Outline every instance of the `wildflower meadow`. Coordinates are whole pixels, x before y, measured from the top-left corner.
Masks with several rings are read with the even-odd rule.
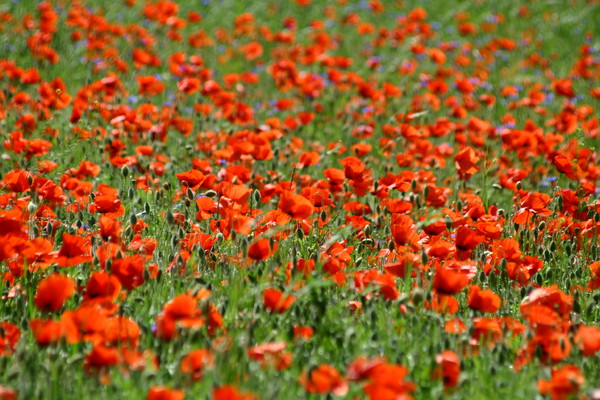
[[[600,2],[592,0],[359,0],[4,0],[0,8],[0,399],[146,399],[150,400],[333,399],[403,400],[408,399],[600,399]]]

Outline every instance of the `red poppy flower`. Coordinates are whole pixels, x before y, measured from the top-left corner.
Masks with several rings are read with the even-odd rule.
[[[15,347],[20,339],[21,333],[17,326],[9,322],[0,322],[0,356],[6,356],[11,355],[14,351]]]
[[[181,369],[182,373],[191,375],[192,379],[197,380],[202,379],[205,369],[214,367],[214,356],[209,350],[205,349],[198,349],[188,353],[182,360],[181,365]]]
[[[155,386],[149,389],[146,400],[183,400],[185,397],[185,393],[181,390],[170,389],[166,387],[160,386]]]
[[[566,400],[577,394],[583,385],[585,380],[582,372],[576,365],[565,365],[552,370],[552,376],[550,380],[538,380],[538,389],[542,395],[550,395],[553,400]]]
[[[263,298],[265,309],[270,312],[282,313],[289,309],[296,299],[295,296],[284,296],[282,292],[276,289],[268,288],[263,291]]]
[[[62,245],[57,254],[55,261],[61,267],[69,267],[91,261],[93,257],[89,254],[91,247],[85,238],[79,236],[63,233],[62,238]]]
[[[479,171],[479,166],[478,168],[477,163],[480,159],[476,154],[475,150],[469,147],[466,147],[459,152],[458,152],[454,159],[456,168],[458,172],[460,179],[465,180],[469,179],[472,175]]]
[[[577,343],[582,352],[584,356],[592,356],[596,354],[600,349],[600,328],[596,326],[589,326],[581,325],[578,329],[573,342]]]
[[[468,301],[469,307],[475,310],[488,313],[495,313],[500,308],[501,302],[500,297],[489,289],[482,290],[478,285],[474,285],[469,288]]]
[[[301,220],[309,217],[313,214],[314,210],[312,203],[308,199],[301,195],[295,194],[289,191],[283,191],[280,196],[280,200],[278,205],[279,209],[289,215],[293,218]]]
[[[39,310],[49,312],[55,312],[60,310],[64,304],[75,292],[75,284],[74,280],[66,276],[58,274],[52,274],[40,282],[37,287],[34,302]]]
[[[299,380],[301,385],[304,387],[307,392],[322,394],[331,393],[340,396],[344,396],[348,391],[348,384],[334,367],[326,364],[322,364],[308,373],[303,373]]]
[[[237,388],[228,385],[220,387],[214,389],[212,394],[213,396],[213,400],[255,400],[255,397],[253,395],[245,393],[240,393]]]
[[[132,290],[144,283],[144,278],[143,274],[145,269],[143,256],[138,255],[114,260],[111,269],[112,274],[117,277],[125,289]]]
[[[458,355],[452,351],[446,350],[443,352],[436,355],[435,360],[439,367],[434,372],[434,376],[443,379],[445,389],[456,386],[458,384],[461,370],[460,359]]]
[[[268,239],[259,239],[251,244],[248,249],[248,257],[255,261],[262,260],[266,260],[270,256],[271,250],[270,243]]]
[[[455,269],[442,266],[436,269],[433,283],[433,287],[439,292],[445,294],[455,294],[460,292],[470,283],[470,278],[465,274]]]

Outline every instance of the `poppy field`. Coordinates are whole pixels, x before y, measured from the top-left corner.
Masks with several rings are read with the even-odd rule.
[[[13,1],[0,2],[0,399],[374,399],[600,399],[600,2],[591,0],[540,1],[226,0]]]

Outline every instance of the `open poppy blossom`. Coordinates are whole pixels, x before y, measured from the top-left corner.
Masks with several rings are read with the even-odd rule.
[[[59,311],[67,300],[75,293],[75,282],[70,278],[66,276],[58,274],[54,274],[49,276],[40,282],[37,288],[34,300],[35,304],[41,311],[52,312]]]
[[[264,306],[267,311],[277,313],[282,313],[289,309],[296,300],[295,296],[285,296],[281,291],[272,288],[268,288],[263,291],[263,296]]]
[[[306,374],[305,372],[300,378],[300,382],[307,392],[323,394],[330,393],[341,396],[345,395],[348,390],[348,384],[334,367],[327,364],[322,364]]]
[[[448,350],[435,356],[435,360],[438,365],[438,368],[433,375],[442,379],[444,383],[444,388],[450,388],[455,386],[458,384],[461,370],[461,365],[459,356],[452,351]]]

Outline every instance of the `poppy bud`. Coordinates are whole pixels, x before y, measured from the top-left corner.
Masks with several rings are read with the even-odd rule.
[[[501,271],[506,271],[507,264],[507,260],[504,258],[503,258],[500,264],[500,267]]]
[[[518,181],[515,186],[516,186],[516,188],[519,192],[522,188],[522,184],[521,181]]]
[[[453,222],[450,216],[446,216],[445,218],[446,228],[449,230],[451,230],[453,223]]]
[[[425,251],[426,250],[422,250],[421,259],[422,264],[427,264],[428,262],[428,256]]]
[[[544,230],[546,225],[545,221],[540,221],[540,223],[538,224],[538,228],[541,232],[542,231]]]
[[[523,298],[527,295],[527,290],[523,285],[520,290],[520,297]]]
[[[257,203],[257,204],[261,202],[261,195],[260,191],[256,190],[255,190],[253,194],[253,198],[255,203]]]
[[[173,236],[172,239],[172,246],[174,249],[177,245],[179,241],[179,238],[177,236]]]
[[[572,249],[570,245],[568,244],[566,244],[565,247],[565,251],[568,257],[569,256],[572,254]]]
[[[215,237],[217,242],[220,242],[224,240],[224,237],[222,233],[220,232],[218,232]]]
[[[186,193],[187,198],[191,200],[192,199],[194,199],[194,193],[191,189],[191,188],[188,187]]]
[[[320,218],[322,222],[325,222],[327,218],[327,212],[326,214],[325,210],[322,210],[320,214]]]
[[[547,249],[545,249],[544,252],[544,257],[545,261],[549,261],[551,258],[551,254],[549,250]]]
[[[127,177],[129,174],[129,168],[127,166],[123,166],[121,169],[121,173],[123,177]]]
[[[146,214],[150,214],[151,210],[150,206],[148,202],[146,202],[144,206],[145,212]]]
[[[44,234],[48,235],[52,233],[54,228],[52,223],[50,222],[48,222],[44,228]]]
[[[130,223],[131,225],[135,225],[137,222],[137,217],[134,212],[132,215],[131,213],[130,219]],[[167,216],[167,222],[168,220],[168,214]]]
[[[131,186],[128,190],[127,194],[129,198],[129,199],[133,200],[135,197],[135,190]]]
[[[372,230],[371,225],[367,225],[364,229],[364,232],[366,236],[370,236],[372,232]]]
[[[35,203],[31,202],[29,202],[27,208],[29,214],[33,214],[36,211],[37,207]]]
[[[297,228],[296,230],[296,234],[298,237],[298,238],[302,240],[303,239],[305,235],[304,236],[304,232],[301,228]]]
[[[563,202],[563,198],[564,197],[560,196],[558,197],[557,198],[557,205],[559,210],[563,210],[564,200]]]
[[[424,293],[421,289],[417,288],[413,290],[411,298],[412,302],[416,305],[418,305],[422,303],[424,299]]]
[[[355,266],[358,266],[356,267],[360,266],[363,260],[363,259],[364,258],[360,257],[359,258],[355,260]]]
[[[168,210],[166,214],[166,219],[167,223],[172,224],[173,224],[174,220],[174,217],[171,211],[172,210]],[[134,224],[136,223],[134,222],[133,222]]]
[[[204,195],[210,198],[211,198],[217,195],[217,192],[213,190],[209,190],[205,192]]]
[[[372,239],[368,238],[365,239],[360,242],[360,244],[366,245],[364,246],[369,246],[373,244],[375,242]]]
[[[395,249],[395,245],[393,240],[390,240],[388,243],[388,248],[391,252],[392,251]]]

